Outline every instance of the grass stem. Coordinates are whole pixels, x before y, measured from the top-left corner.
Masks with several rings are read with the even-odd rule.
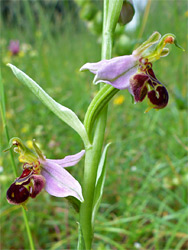
[[[8,143],[10,139],[9,134],[8,128],[6,120],[6,112],[5,100],[4,87],[2,82],[1,71],[0,73],[0,90],[1,104],[0,102],[1,114],[3,123],[4,131],[5,129],[5,134],[7,142]],[[30,246],[30,249],[33,250],[35,249],[33,241],[31,232],[28,221],[27,215],[25,210],[22,206],[22,211],[24,219],[26,229],[29,242]],[[17,177],[17,171],[15,163],[12,149],[10,149],[11,163],[12,167],[15,177]]]

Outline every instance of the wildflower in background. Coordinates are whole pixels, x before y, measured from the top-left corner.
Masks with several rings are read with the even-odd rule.
[[[136,166],[132,166],[131,169],[132,173],[133,172],[137,171],[137,167]]]
[[[33,146],[35,153],[26,147],[19,138],[12,138],[10,142],[10,148],[14,146],[14,151],[20,154],[19,161],[23,163],[23,170],[21,176],[15,180],[13,184],[9,188],[7,192],[7,199],[10,204],[18,204],[24,206],[27,201],[29,197],[34,198],[40,193],[43,188],[51,195],[58,197],[62,197],[73,196],[79,200],[79,201],[83,202],[82,190],[80,185],[76,179],[74,179],[70,173],[63,168],[73,166],[80,161],[85,152],[84,150],[74,155],[66,156],[65,158],[57,160],[48,159],[47,160],[33,140]]]
[[[24,125],[21,130],[21,133],[27,133],[29,130],[29,126],[28,125]]]
[[[168,55],[169,49],[164,47],[169,43],[171,44],[173,43],[178,46],[174,34],[167,34],[162,37],[158,32],[154,32],[143,44],[133,51],[132,55],[127,55],[113,58],[109,60],[103,60],[96,63],[87,63],[81,67],[80,71],[87,70],[95,74],[93,83],[97,84],[101,82],[109,84],[118,89],[128,89],[131,94],[133,95],[135,102],[142,102],[147,95],[149,107],[147,111],[151,109],[151,108],[158,109],[164,108],[168,102],[168,93],[165,87],[159,82],[154,73],[152,67],[152,63],[160,58]]]
[[[120,105],[124,102],[125,98],[123,95],[119,95],[121,96],[116,97],[113,102],[114,105]]]
[[[1,156],[0,159],[0,173],[2,173],[4,169],[3,168],[3,161]]]
[[[18,55],[20,51],[20,44],[18,40],[11,40],[9,46],[9,50],[11,53],[11,55]]]
[[[135,248],[138,249],[142,248],[142,246],[139,242],[135,242],[134,245]]]
[[[11,110],[6,111],[6,118],[8,119],[12,119],[14,116],[14,112],[11,108]]]
[[[21,45],[21,49],[24,53],[28,53],[27,52],[32,50],[32,46],[30,44],[26,43],[22,43]]]
[[[33,49],[31,45],[27,43],[24,43],[20,44],[19,40],[11,40],[9,44],[8,50],[7,54],[3,57],[3,63],[7,64],[9,62],[12,60],[21,58],[25,56],[26,55],[30,57],[36,57],[38,55],[37,51]]]
[[[20,47],[20,42],[17,40],[10,40],[9,45],[7,51],[7,52],[4,56],[3,54],[2,60],[4,64],[6,64],[12,60],[14,60],[15,58],[15,60],[20,57],[23,57],[24,55],[24,54]]]
[[[31,45],[31,44],[26,43],[22,43],[20,47],[21,53],[22,55],[20,56],[24,56],[26,54],[31,57],[36,57],[38,54],[38,52],[34,49],[33,48]]]
[[[27,140],[26,142],[26,146],[30,149],[34,148],[33,147],[33,141],[31,140]],[[40,146],[40,145],[39,144],[39,146]]]

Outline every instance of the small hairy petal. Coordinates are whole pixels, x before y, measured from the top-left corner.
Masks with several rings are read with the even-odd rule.
[[[34,198],[41,192],[45,185],[45,180],[43,176],[39,175],[32,175],[31,179],[33,180],[33,186],[30,187],[30,195],[33,199]]]
[[[11,204],[12,204],[16,205],[21,204],[27,200],[29,198],[30,194],[27,188],[24,187],[22,183],[22,185],[16,185],[16,182],[14,182],[9,188],[7,192],[7,201]]]
[[[15,181],[17,184],[18,185],[24,184],[24,185],[28,182],[29,183],[30,182],[30,178],[32,175],[32,170],[26,169],[24,169],[20,177]]]
[[[85,153],[85,150],[82,150],[82,151],[76,154],[67,156],[65,158],[61,159],[54,160],[52,159],[47,159],[48,162],[55,163],[61,166],[62,167],[67,167],[76,165],[81,159]]]
[[[157,79],[152,68],[153,67],[149,67],[147,70],[147,74],[149,75],[152,80],[152,77],[154,81],[154,79],[157,80]]]
[[[147,75],[143,74],[136,74],[130,81],[130,83],[132,90],[135,101],[136,102],[142,102],[144,99],[147,93],[146,81],[147,82],[149,78]]]
[[[20,177],[19,178],[19,179],[30,176],[32,171],[33,170],[27,168],[25,169],[24,169]]]
[[[62,197],[73,196],[75,197],[82,202],[83,201],[82,190],[80,185],[78,181],[67,171],[59,165],[50,161],[46,160],[47,161],[42,162],[42,168],[41,175],[43,175],[46,181],[45,190],[50,194],[57,197]]]
[[[169,99],[167,90],[166,89],[164,86],[159,86],[155,89],[157,90],[152,90],[148,92],[148,97],[151,103],[154,107],[153,108],[157,109],[161,109],[165,107],[168,103],[168,99]]]

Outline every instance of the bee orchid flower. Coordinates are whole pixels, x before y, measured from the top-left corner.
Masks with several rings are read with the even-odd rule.
[[[83,202],[82,190],[80,185],[78,181],[64,168],[68,167],[73,166],[79,162],[83,156],[85,152],[84,150],[74,155],[69,155],[62,159],[55,160],[46,158],[38,147],[33,140],[33,145],[35,152],[26,147],[19,138],[12,138],[10,141],[10,147],[14,146],[14,151],[20,154],[19,161],[23,163],[23,170],[21,176],[15,180],[13,184],[12,183],[7,192],[7,199],[10,204],[24,205],[28,201],[29,197],[34,198],[40,193],[43,188],[51,195],[58,197],[62,197],[73,196],[81,202]]]
[[[157,109],[163,108],[167,105],[168,101],[168,93],[166,89],[163,84],[158,81],[153,71],[152,67],[152,63],[160,58],[168,55],[170,49],[165,48],[166,44],[170,44],[174,43],[178,47],[182,48],[177,44],[175,36],[172,34],[167,34],[162,37],[159,32],[154,32],[146,41],[135,50],[133,51],[132,55],[128,55],[117,57],[107,60],[103,60],[96,63],[87,63],[81,67],[80,71],[87,70],[95,74],[93,82],[94,84],[103,83],[109,84],[118,89],[128,89],[131,94],[133,95],[135,102],[142,102],[147,95],[149,107],[148,110],[152,108]]]

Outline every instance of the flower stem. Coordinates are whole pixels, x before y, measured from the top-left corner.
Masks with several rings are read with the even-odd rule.
[[[93,208],[93,202],[95,187],[96,178],[97,170],[100,159],[101,151],[103,143],[103,142],[104,141],[100,139],[104,137],[104,133],[106,118],[103,114],[104,114],[104,110],[100,115],[96,122],[97,124],[95,132],[96,136],[94,136],[93,145],[90,149],[86,150],[85,161],[84,177],[83,190],[84,201],[81,205],[80,210],[80,222],[85,244],[86,249],[91,249],[91,247],[93,236],[92,214]]]
[[[35,249],[32,236],[31,231],[29,225],[27,216],[26,211],[24,208],[25,207],[22,207],[22,211],[24,219],[26,229],[29,242],[30,246],[30,248],[31,250],[35,250]]]
[[[93,126],[92,122],[96,119],[95,125],[95,129],[93,138],[92,147],[86,150],[85,159],[84,177],[83,184],[83,191],[84,201],[81,205],[80,210],[80,222],[86,249],[91,249],[93,236],[93,229],[94,225],[92,223],[93,204],[93,200],[95,192],[95,188],[97,171],[101,155],[106,125],[107,115],[107,104],[104,100],[107,96],[97,103],[97,98],[101,98],[100,93],[95,99],[93,103],[98,105],[96,109],[88,108],[87,116],[85,120],[86,129],[90,137],[90,130]],[[118,1],[110,0],[104,0],[103,32],[102,53],[102,59],[110,59],[112,50],[112,37],[119,15],[122,4],[122,0],[116,0]],[[101,84],[101,91],[103,88],[104,84]],[[102,102],[105,105],[101,105]]]
[[[0,92],[1,104],[0,102],[1,113],[3,124],[4,129],[7,142],[9,142],[10,139],[9,136],[8,126],[7,126],[5,110],[6,110],[5,105],[5,100],[4,87],[2,82],[1,73],[0,71]],[[30,246],[30,249],[33,250],[35,249],[32,237],[31,232],[28,221],[27,215],[25,210],[22,206],[22,211],[24,219],[26,229],[29,242]],[[12,149],[10,149],[11,163],[12,167],[15,177],[17,177],[17,171],[15,163]]]

